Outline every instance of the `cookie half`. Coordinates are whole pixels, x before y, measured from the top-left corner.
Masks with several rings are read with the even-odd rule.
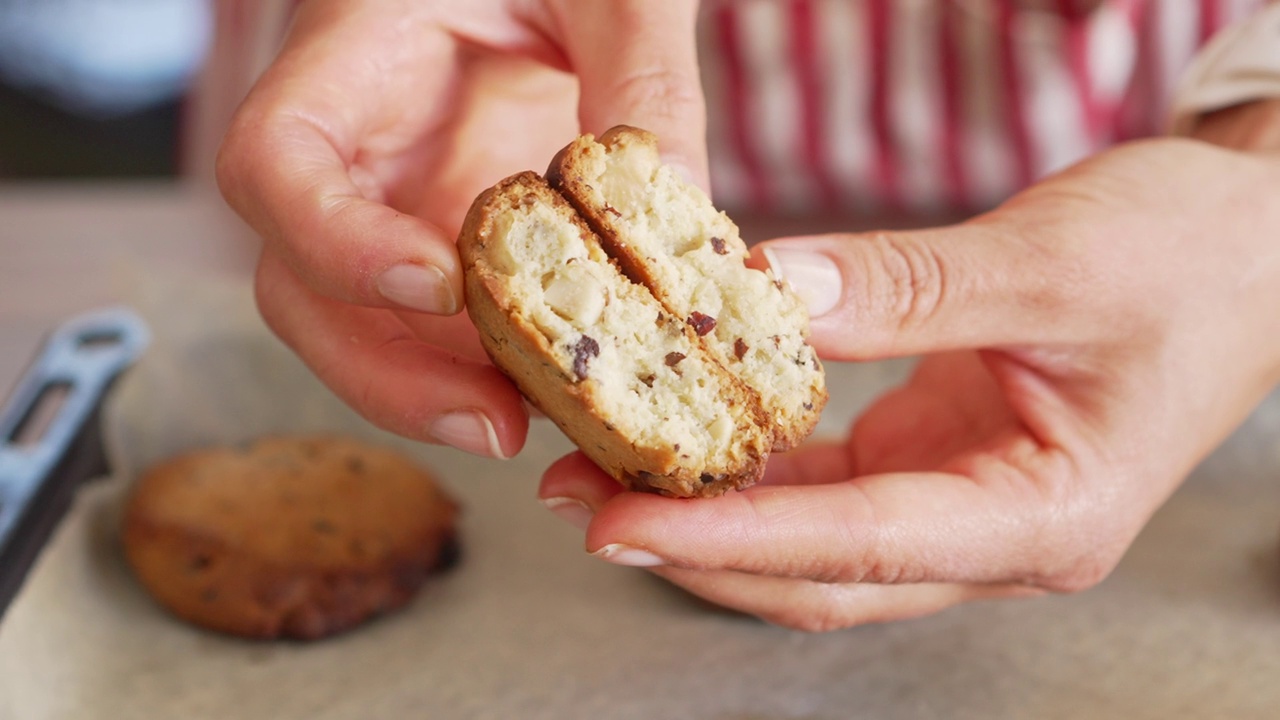
[[[597,142],[590,134],[578,138],[553,158],[546,176],[552,186],[563,193],[599,237],[605,249],[631,279],[645,286],[667,311],[694,326],[711,355],[757,394],[773,430],[772,449],[778,452],[796,446],[813,431],[828,397],[823,368],[807,339],[809,318],[801,299],[771,274],[745,266],[748,251],[734,222],[713,206],[707,195],[661,162],[653,133],[621,125],[604,133]]]
[[[570,204],[536,174],[528,171],[508,178],[478,197],[469,212],[458,242],[465,270],[468,309],[485,348],[499,368],[600,467],[632,489],[654,491],[681,497],[716,495],[757,481],[774,438],[754,393],[710,355],[686,319],[672,314],[643,287],[627,280]]]
[[[430,573],[453,562],[457,554],[455,531],[457,505],[437,486],[430,474],[395,451],[337,436],[265,438],[246,449],[220,448],[195,451],[161,463],[146,473],[132,490],[123,522],[124,552],[138,579],[151,595],[176,616],[211,630],[257,639],[287,638],[313,640],[339,632],[408,603]]]

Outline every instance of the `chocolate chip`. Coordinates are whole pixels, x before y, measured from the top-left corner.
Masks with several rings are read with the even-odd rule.
[[[716,325],[716,321],[714,317],[709,316],[697,311],[693,311],[690,315],[687,321],[694,329],[698,336],[704,336],[713,331]]]
[[[213,558],[207,554],[201,553],[193,557],[188,564],[188,569],[193,572],[201,572],[209,568],[213,562]]]
[[[677,352],[669,352],[665,358],[665,364],[670,367],[673,367],[680,363],[686,357],[684,354]]]
[[[652,388],[654,382],[656,378],[655,374],[650,374],[639,379],[648,387]]]
[[[450,536],[444,540],[439,551],[438,557],[436,561],[435,569],[440,570],[445,570],[450,569],[458,565],[462,556],[462,550],[461,545],[455,536]]]
[[[571,349],[574,355],[573,362],[573,370],[578,380],[584,380],[587,376],[587,367],[590,359],[598,356],[600,351],[598,343],[593,338],[583,335]]]
[[[677,443],[673,445],[673,451],[678,453],[681,448],[681,444]]]
[[[802,405],[805,410],[809,411],[813,410],[814,405],[810,402],[806,402]]]
[[[715,253],[721,255],[726,255],[728,252],[726,248],[724,239],[719,237],[711,237],[710,242]]]
[[[741,361],[749,348],[742,338],[736,338],[734,345],[734,352],[737,359]]]
[[[359,475],[364,472],[365,466],[363,459],[358,456],[348,456],[346,464],[347,468],[352,474]]]

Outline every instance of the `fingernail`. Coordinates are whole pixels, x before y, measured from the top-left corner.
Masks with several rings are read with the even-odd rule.
[[[618,565],[637,567],[652,567],[665,565],[665,561],[656,555],[650,552],[622,544],[609,544],[595,551],[592,555]]]
[[[483,413],[471,410],[452,412],[441,416],[434,420],[428,430],[431,436],[441,442],[470,453],[486,457],[505,459],[493,425]]]
[[[767,247],[762,252],[776,276],[785,281],[807,306],[811,318],[817,318],[829,312],[839,304],[843,291],[843,281],[839,268],[831,257],[823,253]]]
[[[447,279],[442,271],[435,266],[409,264],[395,265],[383,272],[376,284],[379,293],[388,300],[404,307],[430,313],[446,315],[455,313],[458,309],[456,300]]]
[[[583,502],[574,498],[566,497],[552,497],[541,500],[542,504],[555,515],[569,524],[581,530],[586,529],[594,515],[593,511]]]

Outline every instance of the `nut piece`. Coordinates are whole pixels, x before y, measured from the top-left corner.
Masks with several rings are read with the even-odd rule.
[[[714,442],[721,446],[727,443],[730,439],[733,429],[733,421],[726,415],[720,415],[711,424],[708,429],[711,436]]]
[[[571,323],[578,329],[583,329],[595,323],[602,314],[606,301],[604,284],[580,263],[570,263],[558,269],[546,285],[544,291],[544,301],[558,315]]]

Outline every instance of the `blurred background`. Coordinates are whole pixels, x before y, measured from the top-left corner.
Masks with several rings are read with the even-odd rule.
[[[188,100],[212,49],[215,24],[215,0],[0,0],[0,182],[78,178],[171,178],[183,173],[183,134],[192,132],[188,121],[194,110]]]

